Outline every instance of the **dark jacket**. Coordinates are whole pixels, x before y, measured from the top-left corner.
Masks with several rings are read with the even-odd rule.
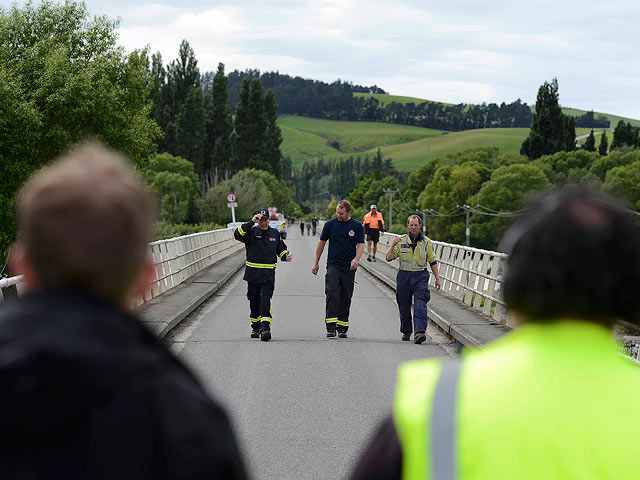
[[[35,293],[0,305],[0,477],[10,479],[64,478],[69,479],[193,479],[216,478],[245,479],[246,473],[227,415],[206,393],[194,376],[136,318],[110,303],[81,292],[60,290]]]
[[[363,453],[359,459],[350,477],[350,480],[401,480],[402,476],[402,451],[392,416],[388,416],[381,424]]]
[[[245,244],[246,252],[246,264],[244,276],[244,280],[254,283],[260,283],[264,282],[266,278],[275,274],[275,268],[278,258],[286,262],[287,246],[281,238],[278,230],[270,227],[264,231],[255,225],[253,221],[250,221],[237,228],[234,232],[234,237]]]

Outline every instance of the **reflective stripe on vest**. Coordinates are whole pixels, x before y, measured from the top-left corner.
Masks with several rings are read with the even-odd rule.
[[[399,269],[406,271],[417,271],[424,270],[427,264],[426,255],[426,247],[427,241],[424,237],[421,243],[421,258],[422,264],[414,263],[408,261],[408,255],[410,251],[414,253],[412,248],[409,246],[405,248],[401,246],[401,251],[400,264]],[[410,237],[408,233],[403,240],[403,245],[409,245]]]
[[[443,362],[441,373],[435,388],[430,420],[430,445],[431,449],[430,456],[432,470],[430,479],[439,480],[457,480],[456,462],[456,414],[458,381],[461,365],[460,361]]]

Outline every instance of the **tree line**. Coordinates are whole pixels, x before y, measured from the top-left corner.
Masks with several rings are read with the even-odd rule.
[[[325,205],[329,197],[340,198],[345,198],[349,191],[355,187],[363,176],[371,176],[378,179],[387,175],[402,176],[393,166],[393,160],[389,157],[385,158],[380,149],[371,159],[367,153],[364,157],[352,155],[345,159],[322,159],[312,162],[306,161],[293,172],[292,181],[295,188],[295,201],[302,206],[304,213],[310,213],[318,204]]]
[[[168,153],[185,158],[193,163],[199,179],[200,191],[203,195],[220,180],[246,168],[264,169],[279,178],[282,174],[281,131],[277,124],[277,107],[274,93],[270,90],[265,92],[261,80],[255,77],[245,76],[238,92],[234,119],[229,106],[229,79],[225,74],[224,65],[219,63],[216,74],[206,76],[211,79],[209,88],[203,89],[197,60],[194,51],[187,41],[182,40],[177,58],[164,65],[161,54],[157,53],[152,56],[152,82],[151,97],[154,101],[151,115],[165,134],[157,143],[159,153]]]

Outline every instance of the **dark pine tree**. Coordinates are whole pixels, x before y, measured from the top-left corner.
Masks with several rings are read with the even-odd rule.
[[[533,159],[560,151],[573,150],[575,141],[575,125],[573,121],[573,132],[571,132],[571,122],[567,121],[559,104],[558,87],[558,80],[554,78],[551,83],[546,82],[539,88],[536,103],[536,111],[533,115],[530,134],[522,144],[521,153]]]
[[[594,152],[596,151],[595,142],[595,138],[593,129],[592,129],[584,144],[583,148],[588,151],[590,152]]]
[[[264,100],[264,108],[266,120],[266,130],[264,136],[264,160],[269,164],[271,173],[279,179],[282,175],[282,154],[280,148],[282,141],[281,131],[277,123],[277,112],[278,108],[275,100],[275,96],[272,90],[268,90],[265,95]]]
[[[224,72],[224,65],[219,63],[217,72],[212,80],[206,123],[206,139],[205,166],[204,171],[205,189],[209,188],[214,182],[217,176],[228,175],[231,152],[231,141],[230,137],[233,130],[233,122],[228,104],[228,80]]]
[[[606,156],[608,151],[608,139],[605,131],[603,131],[602,134],[599,147],[598,146],[598,151],[601,156]]]
[[[251,149],[251,121],[249,105],[250,103],[251,77],[246,76],[242,82],[242,86],[238,95],[238,102],[236,106],[234,124],[233,158],[232,173],[236,171],[249,167],[249,160]]]

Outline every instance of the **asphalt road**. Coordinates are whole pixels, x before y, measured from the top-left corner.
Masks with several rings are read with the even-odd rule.
[[[214,396],[227,408],[236,429],[252,478],[260,480],[341,479],[347,477],[368,439],[379,422],[391,410],[397,366],[404,360],[447,355],[447,350],[437,342],[446,343],[449,339],[429,329],[435,343],[418,345],[400,340],[398,312],[392,291],[365,272],[358,270],[352,304],[348,339],[327,339],[324,324],[324,278],[327,250],[323,254],[320,273],[314,277],[311,272],[318,237],[301,236],[297,225],[289,228],[289,237],[286,242],[294,257],[292,263],[278,263],[273,301],[272,339],[269,343],[250,338],[249,308],[241,272],[167,337],[172,349],[194,368]]]

